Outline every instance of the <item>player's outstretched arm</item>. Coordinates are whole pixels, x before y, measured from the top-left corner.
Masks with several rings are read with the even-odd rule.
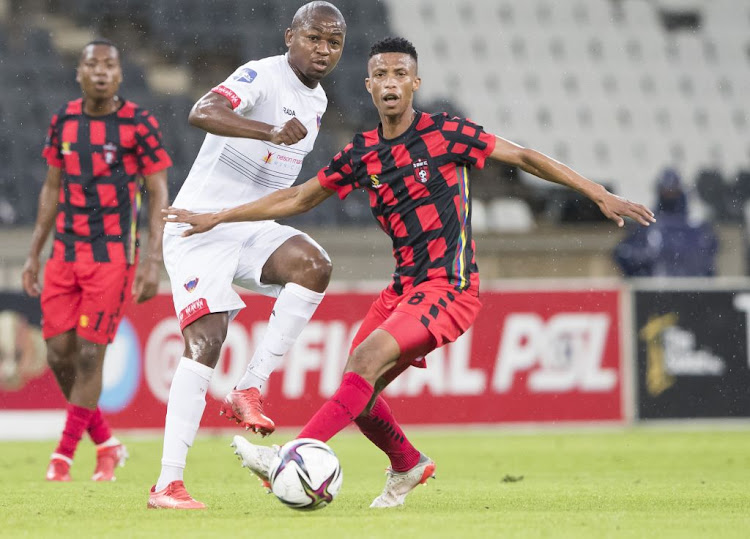
[[[190,112],[188,120],[191,125],[198,127],[212,134],[220,136],[248,138],[267,141],[277,144],[291,145],[303,139],[307,134],[307,128],[295,117],[280,126],[276,126],[245,118],[235,113],[229,99],[214,92],[209,92],[197,101]]]
[[[157,292],[163,259],[162,248],[162,243],[164,223],[161,217],[162,210],[166,208],[168,203],[167,170],[165,169],[143,177],[149,201],[149,234],[148,251],[142,257],[134,279],[133,288],[133,294],[137,304],[146,301],[155,296]]]
[[[57,213],[57,209],[62,173],[62,168],[50,166],[38,200],[37,218],[33,232],[28,256],[22,271],[22,282],[25,292],[32,297],[40,296],[41,290],[38,277],[40,268],[39,257],[52,229]]]
[[[213,213],[197,213],[182,209],[170,207],[162,211],[165,221],[190,224],[191,228],[181,234],[185,236],[205,232],[222,223],[250,221],[262,221],[283,218],[304,213],[316,206],[332,195],[334,191],[323,187],[315,176],[303,184],[280,190],[254,201],[243,205]]]
[[[608,192],[602,185],[587,179],[563,164],[537,151],[523,147],[500,137],[496,137],[496,146],[489,158],[511,165],[519,167],[526,172],[551,182],[569,187],[581,193],[594,201],[605,216],[613,221],[620,227],[624,226],[624,217],[628,217],[645,226],[655,221],[653,212],[645,206],[628,200]]]

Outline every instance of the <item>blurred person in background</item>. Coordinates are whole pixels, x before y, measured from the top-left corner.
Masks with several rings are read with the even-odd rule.
[[[615,248],[614,257],[623,274],[628,277],[674,276],[679,277],[707,277],[714,276],[716,272],[716,256],[718,249],[718,238],[712,226],[708,223],[692,224],[688,215],[688,198],[679,175],[675,169],[669,168],[663,171],[656,183],[656,223],[649,228],[636,227]]]
[[[84,432],[88,432],[97,449],[97,460],[93,481],[113,481],[116,464],[123,465],[128,454],[122,443],[114,437],[98,405],[101,392],[104,356],[108,345],[114,338],[126,306],[133,297],[140,303],[156,295],[162,259],[161,241],[164,227],[160,212],[168,202],[166,169],[173,163],[162,145],[158,121],[145,109],[117,95],[122,77],[119,50],[111,41],[101,39],[90,42],[83,48],[75,76],[84,96],[64,105],[52,119],[43,153],[49,167],[38,201],[37,218],[22,276],[23,288],[31,297],[41,296],[42,332],[47,345],[47,360],[68,403],[65,425],[58,445],[51,457],[46,477],[49,481],[71,481],[70,469],[77,446]],[[137,228],[142,176],[149,199],[149,249],[139,264]],[[45,266],[43,286],[39,284],[40,254],[54,225],[55,231],[51,256]]]
[[[45,352],[45,344],[40,330],[32,325],[23,313],[8,309],[0,312],[0,390],[17,390],[21,388],[29,381],[43,374],[46,369]]]
[[[383,508],[400,506],[409,492],[434,475],[435,463],[410,443],[381,393],[388,384],[411,366],[425,367],[424,355],[455,340],[472,325],[480,309],[479,277],[471,231],[470,169],[483,167],[487,158],[513,166],[541,178],[574,189],[594,201],[605,216],[623,227],[625,216],[647,227],[654,219],[647,207],[625,200],[547,156],[493,135],[469,120],[440,113],[429,114],[413,109],[414,92],[420,88],[415,47],[404,38],[389,38],[374,44],[370,52],[366,87],[380,116],[380,126],[358,135],[313,178],[301,185],[278,191],[252,203],[213,213],[200,214],[172,207],[165,211],[167,221],[189,224],[185,236],[208,231],[219,224],[282,218],[306,212],[336,193],[342,200],[357,188],[369,193],[372,212],[383,231],[391,237],[396,265],[392,282],[372,305],[353,340],[340,387],[303,428],[298,437],[327,441],[354,421],[365,436],[388,456],[391,462],[384,491],[372,502],[371,507]],[[268,486],[269,469],[278,449],[251,444],[239,435],[233,443],[243,462]]]
[[[205,396],[227,334],[229,322],[246,306],[232,284],[276,299],[264,335],[240,380],[222,403],[220,413],[248,429],[266,435],[276,429],[273,421],[262,413],[261,389],[315,312],[331,279],[331,259],[312,238],[296,229],[269,220],[261,223],[239,223],[218,228],[205,236],[181,237],[185,225],[170,224],[164,234],[165,264],[170,277],[175,308],[185,342],[184,356],[180,359],[171,384],[166,417],[161,474],[149,494],[148,508],[203,509],[205,505],[189,496],[183,481],[187,453],[193,442],[206,405]],[[173,204],[196,211],[213,211],[257,199],[293,184],[302,167],[303,159],[313,148],[327,105],[327,96],[319,82],[335,68],[343,52],[347,24],[341,13],[332,3],[316,1],[300,6],[284,36],[288,53],[246,63],[196,103],[189,116],[190,123],[208,132],[196,160]]]

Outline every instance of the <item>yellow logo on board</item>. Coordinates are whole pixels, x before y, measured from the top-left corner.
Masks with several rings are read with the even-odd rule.
[[[667,314],[649,319],[648,323],[639,330],[639,337],[646,342],[647,350],[646,385],[648,393],[652,396],[658,396],[672,386],[675,382],[675,377],[667,370],[663,341],[664,331],[675,326],[678,319],[676,312]]]

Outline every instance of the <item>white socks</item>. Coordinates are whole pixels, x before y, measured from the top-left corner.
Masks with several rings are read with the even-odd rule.
[[[288,283],[282,290],[274,305],[267,329],[262,341],[255,351],[246,372],[236,386],[237,389],[246,389],[250,387],[257,387],[260,391],[270,375],[279,365],[285,353],[289,350],[313,315],[325,294],[312,291],[294,283]]]
[[[166,416],[161,474],[154,490],[160,491],[173,481],[182,480],[188,451],[192,445],[206,405],[205,397],[213,373],[213,369],[183,356],[175,373],[170,390]],[[294,343],[312,316],[325,295],[290,282],[282,290],[275,303],[265,335],[256,350],[245,374],[236,386],[239,390],[254,386],[261,390],[263,384],[278,366],[284,355]]]
[[[188,451],[192,445],[200,423],[206,404],[206,393],[213,373],[213,369],[188,358],[182,357],[173,378],[170,390],[166,416],[161,474],[157,482],[155,491],[163,490],[171,481],[182,480]]]

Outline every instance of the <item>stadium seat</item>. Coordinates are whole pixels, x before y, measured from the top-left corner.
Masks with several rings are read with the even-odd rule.
[[[723,220],[727,210],[725,193],[726,187],[722,174],[718,169],[704,169],[698,172],[695,182],[696,191],[703,201],[707,204],[711,211],[714,219]]]
[[[517,142],[546,151],[597,178],[610,178],[622,190],[652,192],[648,187],[661,166],[671,163],[692,171],[720,160],[725,171],[750,164],[750,104],[750,2],[734,0],[495,0],[487,4],[468,0],[384,0],[375,2],[337,1],[349,24],[347,48],[339,67],[324,84],[329,96],[329,119],[349,132],[373,120],[367,95],[362,88],[363,70],[361,59],[373,41],[392,33],[410,38],[420,52],[420,73],[424,81],[416,104],[452,108],[484,124],[486,128]],[[114,3],[79,0],[70,18],[86,28],[142,26],[128,47],[136,51],[158,51],[165,61],[194,64],[194,80],[200,80],[206,58],[247,60],[285,51],[281,37],[300,1],[246,2],[239,0],[126,0]],[[13,144],[10,170],[23,171],[23,162],[37,162],[40,136],[61,95],[78,95],[69,65],[55,52],[48,30],[31,27],[22,32],[20,44],[0,28],[0,83],[5,105],[0,113],[0,125],[24,126],[21,144]],[[147,87],[145,72],[137,65],[127,65],[123,94],[148,104],[153,101],[165,132],[177,132],[168,142],[177,159],[189,161],[174,169],[182,177],[203,137],[199,130],[184,129],[187,103],[180,98],[172,107],[159,101]],[[661,12],[699,12],[700,28],[667,32],[662,25]],[[59,2],[37,2],[33,8],[61,15]],[[345,215],[358,215],[359,207],[354,202]],[[95,9],[99,17],[93,23],[89,13]]]
[[[535,226],[535,224],[532,213],[527,203],[520,199],[510,198],[495,198],[488,203],[487,210],[487,222],[489,230],[497,233],[512,232],[517,233],[531,231]]]
[[[471,222],[472,230],[477,233],[483,233],[489,230],[487,210],[485,203],[481,200],[477,198],[474,198],[471,203]]]
[[[627,0],[621,3],[623,10],[623,23],[627,28],[636,29],[640,32],[654,32],[658,31],[659,19],[659,15],[653,2],[649,0]]]
[[[570,2],[564,2],[572,4],[573,15],[576,21],[580,24],[587,24],[593,27],[603,27],[608,25],[612,22],[613,16],[610,3],[597,0],[573,0]]]

